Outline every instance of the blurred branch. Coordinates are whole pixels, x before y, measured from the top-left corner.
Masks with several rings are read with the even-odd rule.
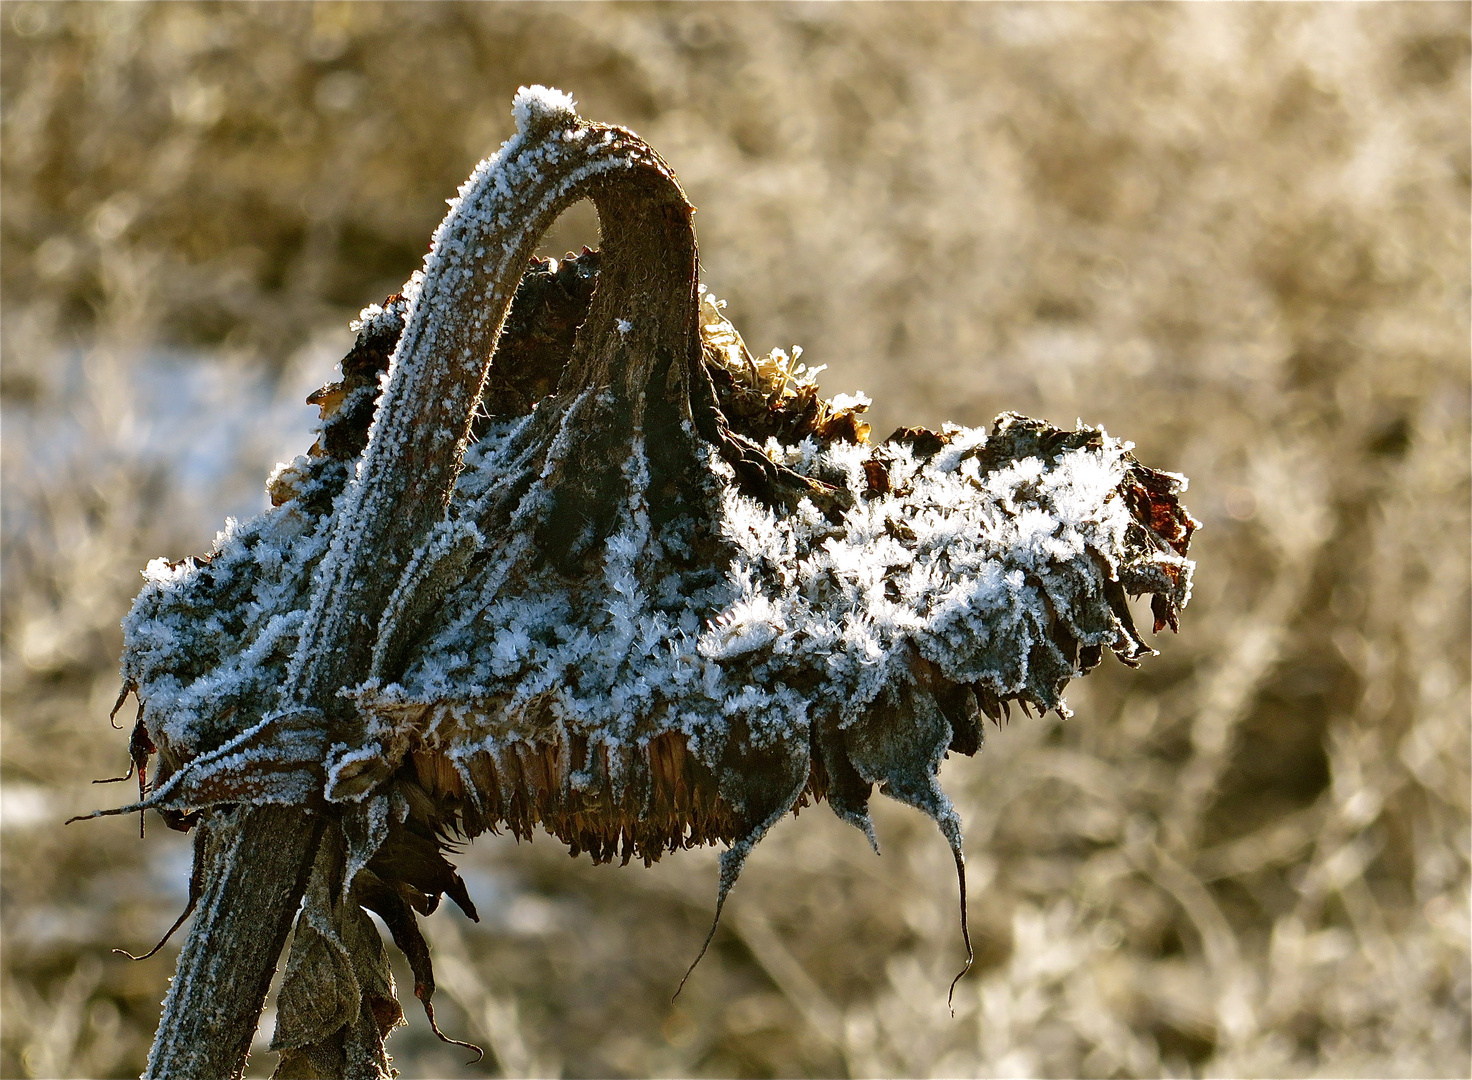
[[[829,1042],[847,1058],[849,1048],[844,1028],[843,1015],[781,940],[760,908],[750,905],[741,907],[734,920],[737,935],[782,993],[802,1015],[813,1031]]]
[[[1251,972],[1243,963],[1238,941],[1221,909],[1203,884],[1159,845],[1151,844],[1148,853],[1136,850],[1131,856],[1136,865],[1177,901],[1188,916],[1200,939],[1216,992],[1216,1016],[1218,1029],[1230,1044],[1241,1044],[1256,1034],[1259,1024],[1254,1006]]]
[[[734,932],[753,958],[814,1033],[837,1049],[851,1069],[856,1064],[851,1057],[854,1048],[847,1036],[843,1014],[782,941],[761,909],[750,905],[742,905],[733,912],[730,922]],[[666,877],[650,878],[646,874],[642,883],[645,888],[676,899],[703,916],[709,912],[709,897]]]
[[[1226,633],[1214,670],[1199,691],[1197,710],[1191,724],[1192,756],[1178,777],[1173,804],[1160,819],[1169,824],[1165,845],[1180,857],[1198,845],[1204,814],[1230,761],[1236,729],[1244,721],[1264,681],[1269,677],[1287,645],[1292,615],[1300,608],[1319,551],[1328,538],[1325,513],[1300,512],[1300,521],[1318,524],[1319,529],[1307,528],[1291,537],[1292,547],[1283,553],[1267,596]]]
[[[462,1010],[475,1029],[475,1037],[486,1041],[503,1077],[559,1077],[564,1070],[557,1058],[530,1044],[523,1032],[516,999],[497,994],[472,966],[468,944],[460,930],[451,919],[431,921],[429,933],[437,952],[436,969],[438,985]]]
[[[1194,875],[1203,883],[1250,874],[1269,866],[1291,861],[1313,842],[1323,823],[1326,811],[1322,796],[1319,803],[1276,820],[1259,830],[1223,844],[1201,851],[1193,861]]]

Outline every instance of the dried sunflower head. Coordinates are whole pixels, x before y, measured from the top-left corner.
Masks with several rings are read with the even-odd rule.
[[[1151,593],[1156,627],[1172,626],[1190,594],[1192,520],[1177,500],[1185,480],[1141,466],[1125,444],[1094,427],[1067,431],[1008,413],[991,430],[902,428],[882,444],[869,442],[862,395],[825,399],[795,351],[756,359],[693,277],[693,232],[686,276],[630,271],[672,245],[634,230],[689,230],[672,197],[626,214],[604,191],[605,250],[529,264],[509,308],[444,512],[409,555],[372,626],[362,671],[324,706],[261,712],[304,663],[304,625],[352,521],[359,458],[384,438],[374,402],[424,330],[422,284],[364,311],[340,381],[313,395],[323,414],[313,450],[272,477],[272,509],[224,531],[209,556],[177,565],[155,562],[125,624],[124,678],[141,699],[140,741],[160,751],[153,804],[184,825],[212,805],[253,800],[328,806],[340,820],[344,858],[336,889],[409,928],[445,894],[474,911],[444,853],[450,839],[505,829],[528,839],[538,825],[596,861],[656,858],[680,847],[722,842],[718,910],[751,848],[781,815],[819,799],[874,840],[868,805],[874,788],[933,817],[961,862],[961,823],[936,778],[945,755],[979,750],[984,716],[997,720],[1014,704],[1067,714],[1062,691],[1110,649],[1131,665],[1150,651],[1132,624],[1127,595]],[[523,119],[522,136],[575,143],[594,128],[564,114]],[[481,241],[442,231],[436,249],[465,252]]]

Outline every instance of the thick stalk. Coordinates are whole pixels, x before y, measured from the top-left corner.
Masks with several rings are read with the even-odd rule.
[[[561,95],[522,91],[516,102],[518,133],[477,169],[439,230],[397,351],[367,449],[322,567],[295,660],[276,707],[320,709],[337,737],[349,737],[361,723],[337,691],[360,683],[368,672],[382,612],[415,550],[445,514],[497,337],[535,242],[564,208],[585,196],[594,199],[605,224],[604,271],[585,333],[610,345],[590,350],[581,337],[566,378],[610,388],[639,414],[608,419],[642,425],[642,402],[650,376],[662,375],[658,399],[689,417],[690,366],[696,361],[695,251],[690,208],[668,167],[640,139],[621,129],[583,123]],[[218,832],[198,910],[184,946],[144,1076],[209,1080],[240,1075],[287,929],[302,894],[328,807],[259,807],[211,814],[209,827]],[[547,414],[567,409],[565,392]],[[610,303],[610,294],[628,298],[622,307]]]
[[[237,1077],[243,1068],[274,971],[274,961],[283,948],[305,884],[323,819],[294,807],[262,806],[212,813],[202,828],[210,830],[205,840],[206,873],[193,924],[183,946],[144,1077]]]

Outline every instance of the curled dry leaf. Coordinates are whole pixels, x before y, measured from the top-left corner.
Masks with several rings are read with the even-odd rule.
[[[451,211],[426,265],[401,295],[364,310],[340,380],[312,396],[323,413],[315,446],[271,477],[271,510],[225,529],[208,558],[153,565],[127,621],[123,674],[143,703],[135,747],[157,747],[160,763],[150,804],[182,820],[224,803],[248,801],[335,807],[341,821],[339,862],[315,871],[287,978],[294,996],[308,978],[334,987],[279,1040],[299,1047],[350,1027],[367,976],[347,945],[345,907],[377,910],[415,961],[416,992],[427,1004],[434,985],[415,920],[446,895],[474,911],[446,855],[452,840],[504,829],[528,839],[538,825],[596,861],[654,859],[685,846],[723,843],[717,913],[752,847],[783,814],[820,799],[874,840],[868,805],[874,788],[933,817],[962,865],[960,820],[936,779],[943,758],[981,748],[983,715],[999,721],[1013,703],[1066,714],[1063,689],[1111,650],[1130,665],[1150,652],[1132,623],[1127,595],[1150,593],[1156,631],[1175,622],[1190,593],[1192,520],[1178,501],[1185,479],[1139,465],[1127,445],[1092,427],[1066,431],[1010,413],[985,430],[902,428],[882,444],[869,441],[863,394],[825,399],[795,351],[756,359],[697,281],[688,206],[665,165],[627,131],[591,125],[527,92],[517,98],[521,154],[537,140],[567,154],[609,144],[616,160],[586,188],[603,218],[604,250],[527,264],[513,298],[426,295],[435,260],[517,249],[546,216],[536,192],[558,177],[513,170],[507,148],[472,176],[462,203],[501,183],[542,216]],[[395,429],[377,404],[437,318],[503,323],[487,378],[476,378],[468,445],[441,439],[452,483],[437,523],[415,541],[385,603],[353,624],[372,648],[365,670],[317,712],[277,697],[306,664],[303,624],[340,569],[354,514],[394,513],[355,492],[364,455],[392,454]]]

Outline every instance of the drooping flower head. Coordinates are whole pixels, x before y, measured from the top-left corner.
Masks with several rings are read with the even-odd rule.
[[[985,430],[903,428],[882,442],[870,441],[863,394],[825,399],[795,350],[757,358],[697,283],[688,205],[664,163],[630,132],[582,123],[565,96],[540,90],[517,96],[518,134],[471,176],[405,294],[364,310],[340,380],[313,395],[323,414],[313,450],[272,476],[272,509],[221,534],[211,555],[176,566],[157,562],[125,623],[124,678],[143,702],[134,758],[160,752],[153,804],[181,825],[222,802],[260,801],[329,807],[341,820],[343,856],[337,891],[379,911],[416,956],[411,908],[427,914],[444,893],[474,911],[443,850],[446,839],[502,829],[527,838],[538,825],[596,861],[654,859],[683,846],[723,843],[717,912],[754,843],[786,812],[820,799],[874,840],[868,805],[874,788],[933,817],[963,866],[961,821],[936,780],[945,755],[979,750],[986,715],[997,721],[1012,705],[1066,713],[1063,689],[1111,650],[1130,665],[1149,652],[1132,622],[1127,596],[1151,593],[1155,630],[1172,626],[1190,594],[1192,520],[1177,501],[1185,480],[1146,468],[1100,428],[1065,431],[1009,413]],[[398,510],[384,471],[443,494],[399,555],[366,561],[358,536]],[[527,259],[531,244],[563,205],[591,196],[603,220],[604,248],[555,262]],[[352,615],[346,596],[370,596],[369,612]],[[331,694],[283,692],[318,680]],[[376,593],[361,581],[386,574]]]

